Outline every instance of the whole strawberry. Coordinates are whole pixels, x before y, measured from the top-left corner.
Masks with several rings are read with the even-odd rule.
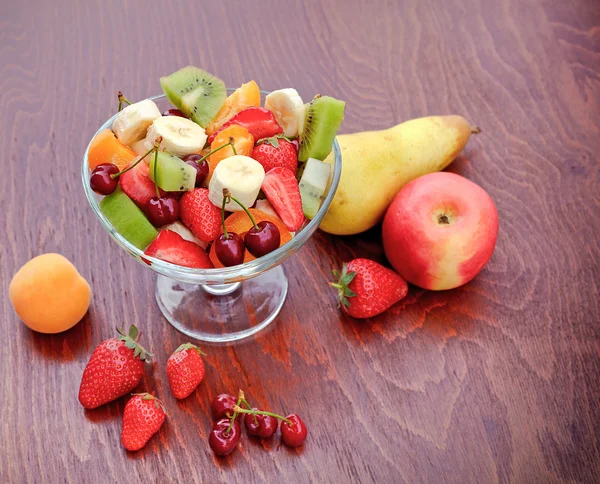
[[[373,261],[361,258],[353,260],[344,265],[341,275],[337,270],[332,271],[338,282],[329,284],[338,289],[339,305],[347,314],[355,318],[368,318],[380,314],[407,295],[408,287],[406,281],[393,271]]]
[[[297,151],[292,142],[282,137],[271,137],[259,141],[250,156],[257,161],[263,166],[265,173],[273,168],[280,167],[287,168],[296,175],[298,167]]]
[[[149,361],[152,355],[137,343],[140,336],[136,326],[132,325],[126,335],[122,329],[116,329],[120,336],[103,341],[94,351],[84,371],[79,391],[79,401],[86,409],[93,409],[118,398],[132,391],[141,381],[144,371],[144,361]]]
[[[209,198],[209,190],[205,188],[197,188],[184,194],[180,201],[180,213],[181,221],[193,232],[196,237],[205,242],[211,242],[219,235],[221,226],[221,216],[220,209],[213,205]]]
[[[169,358],[166,367],[167,375],[172,394],[178,399],[183,399],[189,396],[197,387],[203,379],[204,375],[204,364],[202,358],[204,354],[198,347],[190,343],[186,343],[179,346]]]
[[[146,393],[136,394],[127,402],[124,410],[122,424],[121,442],[128,451],[136,451],[144,447],[149,440],[160,428],[165,420],[166,416],[163,405],[157,398],[150,394]]]

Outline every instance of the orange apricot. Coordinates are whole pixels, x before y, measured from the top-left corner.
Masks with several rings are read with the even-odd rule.
[[[250,156],[254,147],[254,139],[247,129],[238,125],[231,125],[219,132],[211,144],[211,151],[228,143],[232,140],[238,155]],[[226,158],[234,155],[233,149],[229,146],[211,154],[208,160],[209,164],[209,173],[206,180],[207,185],[215,169],[219,162]]]
[[[138,155],[132,149],[120,142],[111,129],[105,129],[95,136],[90,145],[88,153],[88,161],[91,171],[100,164],[105,163],[113,163],[121,170],[128,166]]]
[[[81,320],[88,310],[91,297],[91,289],[89,285],[70,261],[60,254],[50,253],[35,257],[22,266],[12,279],[9,288],[9,298],[17,314],[25,324],[32,330],[43,333],[58,333],[69,329]]]
[[[227,231],[234,232],[240,235],[243,239],[246,233],[253,225],[247,214],[243,211],[233,212],[225,221]],[[250,208],[249,211],[254,218],[257,224],[262,221],[270,221],[278,227],[280,234],[280,247],[292,239],[292,235],[287,229],[281,220],[257,209]],[[221,263],[216,255],[214,242],[208,255],[216,268],[220,268],[225,267]],[[256,259],[246,249],[244,259],[244,263]]]
[[[260,91],[256,82],[252,80],[240,87],[229,96],[215,117],[206,128],[206,134],[209,136],[216,132],[227,121],[236,114],[246,108],[253,106],[260,107]]]

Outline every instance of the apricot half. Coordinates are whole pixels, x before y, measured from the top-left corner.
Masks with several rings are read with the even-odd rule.
[[[35,257],[22,266],[13,277],[9,287],[9,298],[16,312],[23,322],[32,330],[43,333],[58,333],[69,329],[82,319],[89,307],[91,296],[91,289],[89,285],[70,261],[60,254],[50,253]]]

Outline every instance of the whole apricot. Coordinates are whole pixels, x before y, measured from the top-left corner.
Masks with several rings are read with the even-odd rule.
[[[49,253],[35,257],[22,266],[12,279],[9,289],[9,298],[17,314],[30,329],[43,333],[57,333],[68,330],[83,318],[89,307],[91,296],[91,289],[89,285],[70,261],[60,254]]]

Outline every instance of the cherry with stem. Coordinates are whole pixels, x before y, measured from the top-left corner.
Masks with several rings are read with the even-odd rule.
[[[273,417],[283,421],[281,428],[283,442],[290,447],[297,447],[303,444],[307,437],[308,433],[307,427],[300,417],[295,414],[291,414],[286,417],[270,412],[258,410],[246,410],[237,405],[233,407],[234,413],[239,413],[251,415],[261,415]]]
[[[228,419],[221,419],[214,424],[209,436],[209,444],[211,448],[216,455],[223,456],[230,454],[236,447],[241,435],[241,429],[240,425],[237,421],[237,413],[236,412]],[[240,390],[236,407],[242,402],[243,396],[243,392]]]
[[[230,197],[230,193],[228,189],[223,189],[223,198],[221,214],[221,219],[223,232],[215,241],[215,252],[219,260],[225,267],[229,267],[242,264],[244,260],[245,250],[244,243],[241,237],[236,233],[227,231],[225,220],[225,207]]]
[[[167,196],[161,196],[157,182],[158,150],[157,148],[154,153],[154,160],[153,175],[156,193],[156,197],[151,198],[148,202],[145,208],[146,215],[148,219],[154,226],[159,227],[175,222],[179,218],[180,212],[180,207],[179,202],[176,198]],[[160,145],[159,141],[155,146]]]

